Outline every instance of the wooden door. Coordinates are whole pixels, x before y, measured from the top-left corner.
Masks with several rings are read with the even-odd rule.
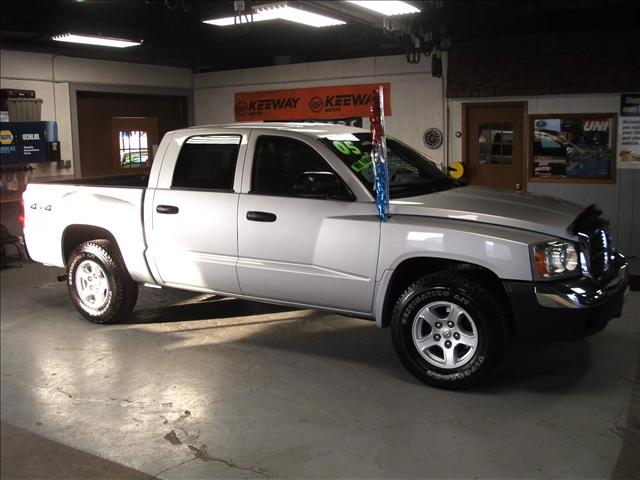
[[[115,148],[112,130],[114,118],[157,118],[158,140],[168,131],[186,127],[188,123],[187,96],[147,95],[77,91],[77,98],[80,168],[75,174],[84,177],[121,174],[131,170],[124,170],[118,166],[116,152],[119,154],[119,146]],[[158,143],[152,141],[151,145]]]
[[[154,155],[160,141],[159,134],[158,117],[113,117],[112,122],[112,160],[113,172],[120,173],[142,173],[150,170]]]
[[[469,184],[503,188],[517,190],[526,190],[526,170],[525,147],[526,136],[524,130],[526,110],[526,103],[485,103],[481,104],[463,104],[464,154],[463,160],[467,170],[466,178]]]

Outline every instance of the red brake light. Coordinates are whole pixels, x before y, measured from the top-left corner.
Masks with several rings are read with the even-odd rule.
[[[24,200],[22,199],[20,199],[20,212],[18,218],[18,220],[22,228],[24,229],[25,225],[25,219]]]

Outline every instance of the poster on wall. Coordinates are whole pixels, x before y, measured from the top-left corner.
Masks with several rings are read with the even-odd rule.
[[[621,95],[621,100],[619,124],[618,168],[640,168],[640,92],[633,94],[625,94]]]
[[[255,121],[287,121],[313,119],[322,121],[349,118],[357,118],[368,117],[372,92],[378,88],[381,84],[359,84],[323,87],[236,93],[234,102],[235,118],[236,122]],[[383,83],[384,95],[390,100],[385,103],[385,115],[391,116],[390,83]]]
[[[532,178],[567,181],[596,180],[609,181],[613,179],[615,152],[615,131],[617,123],[616,114],[559,114],[531,116]]]
[[[49,142],[57,141],[57,126],[51,125],[55,122],[9,122],[1,124],[0,133],[0,165],[20,165],[33,163],[46,162],[50,160],[49,149]],[[59,151],[59,143],[55,146]]]

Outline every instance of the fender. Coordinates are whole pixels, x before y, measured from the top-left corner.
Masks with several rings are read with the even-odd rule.
[[[382,225],[381,241],[376,283],[373,301],[373,313],[378,326],[383,326],[385,306],[389,292],[392,291],[394,271],[404,262],[414,259],[424,259],[423,265],[431,265],[435,268],[446,268],[447,264],[454,265],[458,264],[472,265],[488,271],[500,280],[509,280],[532,281],[532,276],[529,251],[529,244],[549,238],[547,234],[467,221],[408,215],[396,215]],[[416,272],[415,277],[427,275],[430,271]]]

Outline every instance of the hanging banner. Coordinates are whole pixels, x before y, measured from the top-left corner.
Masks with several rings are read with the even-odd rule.
[[[368,117],[372,98],[372,92],[380,85],[376,84],[361,84],[357,85],[349,85],[309,88],[235,93],[235,118],[236,122],[251,121],[287,121],[309,119],[325,120],[360,117]],[[390,82],[383,85],[385,100],[384,114],[391,116]]]
[[[375,170],[375,181],[374,185],[376,196],[376,205],[379,217],[385,223],[389,217],[389,193],[388,160],[385,133],[384,97],[382,85],[372,92],[372,101],[370,107],[370,122],[372,149],[371,154]]]

